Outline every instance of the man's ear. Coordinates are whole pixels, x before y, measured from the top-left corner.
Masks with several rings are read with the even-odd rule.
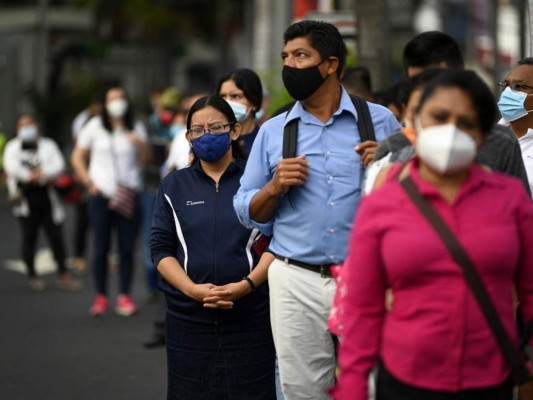
[[[337,73],[337,70],[339,66],[339,62],[338,58],[334,57],[329,57],[327,61],[328,61],[328,70],[327,68],[328,75],[335,74]]]

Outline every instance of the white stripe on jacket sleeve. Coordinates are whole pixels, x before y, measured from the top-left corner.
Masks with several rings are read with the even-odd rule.
[[[181,227],[181,226],[178,219],[170,199],[168,195],[164,194],[166,195],[164,195],[172,210],[178,239],[184,251],[184,263],[183,267],[186,273],[187,273],[188,258],[188,252]]]

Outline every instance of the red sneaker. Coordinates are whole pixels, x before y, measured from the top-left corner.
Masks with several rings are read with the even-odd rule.
[[[128,295],[124,295],[124,294],[117,297],[115,308],[115,312],[120,315],[125,316],[130,316],[136,313],[137,313],[137,307],[133,302],[130,296]]]
[[[97,295],[94,302],[89,311],[92,316],[98,317],[104,315],[107,311],[109,307],[108,301],[106,296],[100,294],[98,295]]]

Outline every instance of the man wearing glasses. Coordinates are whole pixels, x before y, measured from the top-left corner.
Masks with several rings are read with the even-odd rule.
[[[526,169],[530,189],[533,193],[533,58],[529,57],[520,60],[504,81],[500,82],[499,86],[502,90],[498,104],[499,109],[503,119],[500,123],[508,124],[510,128],[517,138],[521,149],[522,158]]]

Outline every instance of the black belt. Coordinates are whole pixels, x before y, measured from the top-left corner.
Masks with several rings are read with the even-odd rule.
[[[333,264],[328,264],[314,265],[287,258],[281,256],[275,255],[276,258],[286,263],[311,271],[315,272],[320,274],[323,279],[327,277],[331,278],[333,276],[331,272],[331,268]]]

